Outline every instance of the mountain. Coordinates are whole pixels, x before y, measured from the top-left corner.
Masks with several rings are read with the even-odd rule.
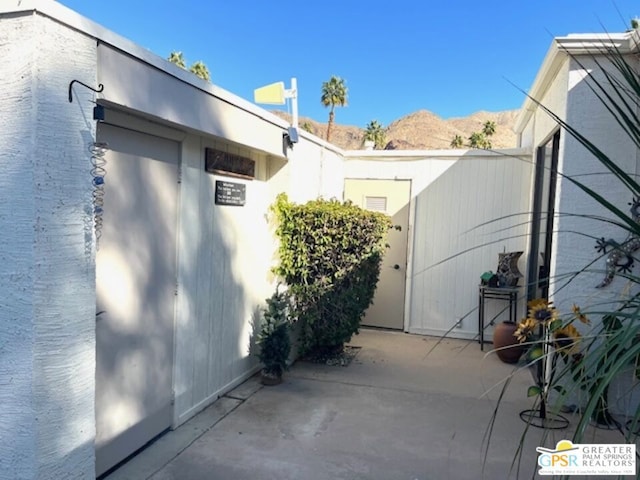
[[[451,141],[455,135],[459,135],[466,141],[473,132],[482,130],[483,124],[487,121],[495,121],[497,130],[491,138],[493,148],[511,148],[516,147],[516,135],[513,130],[519,110],[513,110],[498,112],[492,112],[480,111],[466,117],[444,119],[426,110],[420,110],[396,120],[387,126],[386,133],[387,149],[414,150],[449,149]],[[362,140],[365,129],[360,127],[335,124],[332,128],[331,143],[347,150],[357,150],[362,148]],[[326,130],[326,123],[321,123],[305,117],[300,117],[299,126],[309,124],[312,133],[321,138],[325,138]],[[289,121],[291,116],[281,111],[272,111],[277,115]],[[335,115],[339,118],[339,112]]]

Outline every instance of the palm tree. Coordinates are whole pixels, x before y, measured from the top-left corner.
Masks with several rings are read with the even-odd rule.
[[[210,81],[210,74],[205,64],[201,61],[197,61],[189,67],[189,71],[202,79],[206,81]]]
[[[373,120],[367,124],[365,128],[365,132],[363,137],[363,141],[374,141],[374,148],[378,149],[382,149],[386,142],[385,135],[385,130],[381,124],[377,120]]]
[[[183,55],[183,53],[179,51],[172,51],[167,59],[167,60],[181,68],[186,69],[186,64]]]
[[[455,135],[452,140],[450,144],[451,148],[458,149],[463,147],[464,145],[464,139],[459,135]]]
[[[306,131],[312,134],[315,134],[313,125],[309,122],[308,121],[304,121],[300,126],[301,129]]]
[[[479,132],[473,132],[469,138],[468,137],[469,143],[469,147],[472,148],[485,148],[486,139],[483,133]]]
[[[347,102],[348,90],[343,79],[337,76],[332,76],[329,81],[323,82],[321,90],[321,102],[323,106],[330,107],[329,117],[326,135],[326,140],[330,141],[331,128],[334,122],[335,115],[334,110],[336,106],[346,106]]]
[[[485,136],[486,137],[490,137],[495,133],[496,129],[496,123],[493,121],[486,121],[483,126],[482,132]]]

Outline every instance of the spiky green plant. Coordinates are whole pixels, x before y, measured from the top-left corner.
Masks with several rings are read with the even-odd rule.
[[[628,281],[616,297],[589,305],[584,311],[577,307],[573,312],[565,312],[558,329],[563,328],[582,316],[589,315],[593,322],[591,328],[581,336],[579,354],[565,358],[565,362],[554,362],[553,355],[557,355],[558,348],[547,349],[545,362],[554,365],[552,373],[546,372],[548,383],[543,387],[556,393],[548,405],[551,415],[558,414],[570,398],[580,397],[572,439],[573,443],[583,443],[588,425],[602,423],[619,431],[620,443],[637,443],[640,430],[640,406],[626,418],[626,425],[613,421],[607,410],[610,386],[624,373],[635,369],[636,380],[627,395],[640,391],[640,277],[627,270],[617,274]],[[640,150],[640,75],[637,55],[621,52],[614,42],[603,42],[601,47],[588,55],[589,64],[570,51],[565,52],[585,73],[585,81],[597,101],[601,103],[610,117],[610,123],[623,132],[636,149],[631,173],[624,166],[624,159],[611,155],[560,113],[555,112],[538,99],[529,96],[530,100],[553,119],[565,133],[565,139],[572,138],[600,163],[613,182],[617,182],[634,199],[640,199],[640,183],[637,179],[637,155]],[[613,196],[614,183],[602,189],[589,182],[589,177],[570,176],[557,170],[558,177],[576,187],[606,213],[589,215],[556,211],[556,216],[577,216],[590,223],[586,229],[573,233],[597,239],[589,230],[597,231],[603,224],[618,227],[630,237],[640,238],[639,211],[629,213]],[[594,271],[594,264],[604,260],[605,253],[587,264],[578,266],[573,272],[559,274],[551,280],[556,294],[584,273]],[[504,382],[486,431],[484,450],[486,463],[495,423],[502,421],[501,401],[511,384],[509,376]],[[534,432],[530,424],[524,424],[523,432],[516,449],[512,464],[518,479],[520,462],[526,437]],[[535,399],[532,409],[540,408],[542,388],[538,387],[528,391]],[[534,366],[541,360],[540,354],[526,357],[526,368]],[[547,335],[533,342],[554,342]],[[482,138],[477,136],[469,141],[480,146]],[[636,463],[640,466],[640,456],[636,453]],[[547,428],[543,434],[543,441],[549,433]]]
[[[377,120],[373,120],[366,125],[365,130],[363,137],[363,143],[366,141],[374,141],[374,149],[380,149],[384,148],[386,141],[386,132],[384,127]]]
[[[635,367],[637,375],[640,352],[640,277],[628,271],[619,274],[628,281],[615,300],[601,302],[591,306],[588,313],[591,318],[598,319],[584,337],[581,352],[575,359],[553,372],[553,381],[560,394],[554,405],[556,413],[569,395],[584,392],[585,403],[579,406],[578,420],[573,437],[574,444],[584,441],[587,427],[593,423],[604,423],[620,432],[620,444],[637,442],[640,422],[640,407],[629,413],[628,428],[612,419],[608,411],[609,387],[624,372]],[[602,45],[597,52],[589,54],[590,64],[588,69],[581,58],[567,51],[567,55],[586,73],[585,81],[592,93],[608,112],[612,123],[623,132],[640,152],[640,75],[636,58],[620,51],[613,41]],[[610,155],[575,126],[535,98],[528,97],[545,112],[572,138],[588,151],[616,181],[627,190],[630,198],[640,198],[640,185],[634,172],[626,171],[620,159]],[[603,222],[615,225],[626,232],[630,238],[640,237],[640,227],[637,216],[626,211],[611,198],[610,193],[588,184],[586,180],[557,172],[559,176],[572,184],[593,200],[609,214],[609,219],[602,216],[586,216],[595,230]],[[569,284],[578,276],[592,268],[591,263],[571,273],[555,279],[557,292]],[[640,387],[640,382],[636,381],[631,388],[636,392]]]
[[[592,315],[600,315],[603,321],[595,322],[589,335],[590,339],[578,364],[564,369],[558,373],[565,379],[570,378],[577,388],[587,391],[587,403],[582,409],[573,440],[578,443],[583,440],[586,428],[591,420],[602,418],[603,401],[610,386],[619,375],[637,360],[640,350],[640,344],[637,340],[640,333],[640,277],[627,272],[628,292],[619,301],[597,305]],[[579,57],[573,56],[573,60],[587,73],[586,79],[588,87],[609,113],[613,121],[640,150],[640,75],[631,58],[624,55],[614,44],[601,46],[599,53],[589,56],[597,68],[588,70]],[[640,186],[634,174],[624,170],[618,159],[609,155],[571,124],[540,103],[535,102],[547,113],[572,137],[598,160],[629,193],[632,198],[640,197]],[[640,236],[640,225],[635,217],[608,199],[607,192],[600,191],[571,176],[563,176],[603,207],[612,216],[607,221],[615,224],[632,236]],[[632,442],[637,439],[637,429],[625,431],[619,429],[625,441]],[[633,415],[632,422],[637,424],[640,417],[640,407]],[[573,277],[568,277],[565,282],[573,281]],[[596,217],[592,219],[597,222],[603,220]]]
[[[181,68],[186,69],[186,64],[183,53],[179,51],[172,51],[167,59],[167,60]]]
[[[210,73],[206,65],[202,61],[198,61],[190,66],[189,71],[205,81],[210,81]]]

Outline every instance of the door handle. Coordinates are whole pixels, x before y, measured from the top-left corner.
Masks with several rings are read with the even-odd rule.
[[[399,270],[400,269],[400,265],[398,264],[396,264],[392,267],[396,270]]]

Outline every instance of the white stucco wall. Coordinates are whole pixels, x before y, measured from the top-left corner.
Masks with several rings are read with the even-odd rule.
[[[288,154],[289,183],[288,192],[290,200],[301,203],[320,197],[328,199],[333,197],[342,199],[343,193],[343,160],[340,150],[319,140],[315,142],[301,136],[301,141],[290,150]]]
[[[105,90],[102,96],[104,100],[132,110],[146,113],[164,121],[224,138],[245,146],[261,149],[268,153],[283,156],[282,139],[283,121],[274,117],[273,123],[209,93],[207,89],[210,84],[192,75],[191,84],[166,72],[180,69],[166,61],[161,65],[168,71],[162,71],[137,58],[126,55],[112,46],[101,43],[98,48],[99,62],[99,81],[105,85]],[[264,111],[264,118],[274,116]],[[200,84],[198,89],[194,84]]]
[[[287,152],[288,158],[271,157],[261,152],[244,148],[242,154],[256,160],[256,177],[253,181],[208,174],[203,167],[204,147],[224,148],[224,140],[206,136],[189,135],[183,140],[179,248],[179,288],[176,323],[176,346],[175,385],[176,398],[175,425],[181,424],[256,371],[258,364],[255,354],[255,330],[265,299],[273,293],[276,280],[270,271],[275,261],[276,244],[269,209],[278,193],[285,192],[292,201],[301,202],[321,197],[342,197],[342,157],[319,142],[303,138]],[[214,198],[216,179],[246,184],[246,206],[240,207],[215,205]]]
[[[567,93],[569,78],[569,69],[570,63],[567,57],[561,64],[549,80],[549,85],[542,95],[534,98],[561,118],[566,119],[567,99]],[[535,148],[541,145],[557,130],[558,126],[556,122],[545,112],[540,107],[535,109],[523,131],[520,146],[523,148],[528,148],[532,150],[532,161],[535,161]]]
[[[37,13],[0,16],[0,53],[3,59],[0,81],[0,108],[5,123],[0,132],[0,146],[6,160],[0,163],[0,226],[5,234],[1,256],[0,284],[6,298],[0,311],[0,382],[7,379],[0,393],[0,431],[16,433],[0,436],[0,478],[91,478],[94,472],[95,266],[90,220],[91,198],[88,146],[95,133],[91,112],[93,93],[78,85],[74,89],[74,103],[67,102],[67,87],[74,78],[91,85],[104,82],[103,102],[179,132],[175,140],[182,142],[178,282],[174,383],[176,394],[175,425],[183,422],[254,371],[257,364],[251,353],[253,323],[265,298],[272,292],[274,278],[269,275],[275,243],[266,214],[276,194],[285,191],[293,201],[302,202],[322,196],[342,198],[344,178],[395,178],[412,180],[410,263],[408,271],[408,332],[442,335],[462,318],[461,327],[449,335],[470,338],[477,334],[477,285],[480,273],[496,267],[498,254],[504,250],[527,250],[533,157],[517,150],[500,156],[484,152],[410,155],[345,152],[303,132],[294,149],[283,149],[284,121],[165,62],[158,57],[78,17],[65,13],[73,29]],[[560,65],[540,101],[574,124],[633,173],[637,172],[638,153],[592,96],[577,65],[568,61]],[[213,191],[217,177],[203,171],[203,148],[220,141],[243,146],[258,163],[256,180],[232,180],[247,185],[246,207],[214,206]],[[625,232],[610,226],[573,217],[558,218],[552,275],[568,274],[596,257],[593,240],[577,232],[623,240]],[[602,169],[572,138],[562,135],[560,170],[606,192],[610,200],[624,208],[630,195],[601,173]],[[606,291],[593,290],[602,275],[591,271],[561,291],[552,286],[552,295],[560,309],[607,299],[623,287],[619,279]],[[565,180],[558,187],[557,212],[598,215],[603,210]],[[522,131],[521,146],[534,150],[553,132],[556,123],[538,108]]]
[[[412,333],[468,338],[475,338],[478,332],[477,316],[479,276],[485,271],[496,269],[500,251],[526,251],[526,238],[532,168],[523,150],[511,150],[497,154],[481,151],[459,151],[398,153],[396,158],[389,152],[368,155],[349,152],[345,167],[345,178],[408,179],[412,180],[405,317],[406,330]],[[487,305],[487,319],[497,314],[502,306]],[[524,274],[526,254],[519,263]],[[460,327],[449,331],[461,318]]]
[[[271,201],[266,181],[266,155],[252,155],[256,162],[256,180],[246,180],[210,174],[204,171],[204,148],[220,145],[211,139],[190,135],[183,142],[182,172],[179,241],[179,286],[176,323],[175,391],[176,397],[175,425],[181,424],[255,371],[257,364],[254,348],[255,338],[254,324],[266,297],[271,294],[271,279],[269,273],[274,244],[267,222],[267,210]],[[215,205],[215,180],[245,184],[246,203],[243,207]]]
[[[425,152],[416,152],[415,156],[403,156],[395,152],[369,152],[351,151],[346,153],[345,170],[344,177],[352,179],[388,179],[411,180],[411,198],[409,208],[409,227],[407,251],[407,264],[405,284],[404,319],[405,330],[409,331],[412,327],[412,299],[414,294],[421,296],[421,292],[414,292],[414,252],[418,242],[423,241],[426,227],[425,222],[415,221],[416,196],[441,175],[457,161],[459,156],[450,151],[438,156],[437,151],[431,156]]]
[[[613,219],[613,215],[568,180],[562,178],[558,184],[556,210],[562,214],[556,221],[556,234],[554,238],[553,274],[560,278],[573,273],[595,261],[591,267],[574,281],[560,290],[564,282],[558,282],[552,292],[555,303],[563,311],[569,311],[574,302],[586,308],[599,302],[618,299],[627,282],[621,278],[616,278],[611,285],[603,289],[594,289],[604,278],[605,258],[598,259],[599,255],[595,249],[595,238],[612,238],[621,243],[627,236],[627,232],[611,224],[578,216],[602,216]],[[638,174],[638,149],[617,124],[605,107],[594,95],[586,80],[585,70],[572,59],[568,75],[567,104],[567,122],[592,142],[627,172],[633,175]],[[623,211],[628,212],[628,205],[632,200],[632,193],[627,189],[592,155],[568,134],[564,133],[564,139],[561,149],[559,169],[564,175],[580,181],[600,194]],[[580,58],[582,65],[602,82],[603,76],[592,58]],[[629,57],[628,61],[637,69],[639,64],[637,59]],[[607,61],[600,58],[602,64],[607,65]]]
[[[574,303],[586,308],[599,302],[611,300],[617,296],[623,287],[625,280],[617,279],[607,288],[600,290],[593,288],[601,282],[604,275],[605,259],[598,259],[599,255],[594,248],[596,238],[604,237],[622,241],[628,236],[625,231],[607,223],[578,217],[577,215],[605,216],[611,218],[610,214],[594,200],[566,179],[558,178],[555,208],[556,214],[554,232],[551,277],[558,279],[550,285],[550,295],[561,311],[569,312]],[[563,61],[557,72],[548,82],[548,87],[538,100],[593,142],[628,172],[636,175],[638,167],[638,151],[594,94],[585,79],[587,72],[592,72],[602,81],[602,76],[594,60],[585,55],[579,55],[579,62],[559,53]],[[609,172],[568,133],[562,129],[560,145],[558,171],[562,174],[574,178],[600,193],[621,209],[628,211],[627,204],[632,200],[631,195]],[[522,131],[522,145],[533,149],[532,162],[535,162],[535,149],[544,143],[558,127],[557,123],[540,108],[536,108]],[[565,287],[563,279],[592,263],[591,267]],[[597,60],[604,65],[608,63],[600,55]],[[630,57],[629,61],[637,66],[638,62]]]
[[[4,153],[0,168],[0,183],[3,200],[0,204],[0,227],[3,233],[0,280],[4,300],[0,315],[0,399],[0,479],[28,479],[92,478],[94,474],[94,441],[95,305],[94,255],[90,218],[91,198],[88,145],[95,133],[91,114],[93,93],[81,87],[75,87],[73,104],[67,101],[69,81],[77,79],[94,86],[96,62],[95,41],[45,17],[28,13],[24,15],[0,16],[0,52],[3,59],[0,80],[0,108],[4,125],[0,132],[0,150]]]
[[[204,147],[224,148],[224,140],[206,136],[189,135],[183,140],[179,246],[179,287],[176,322],[175,392],[176,396],[175,426],[183,423],[256,371],[258,364],[255,354],[255,330],[265,299],[273,293],[276,280],[270,271],[275,261],[276,244],[269,209],[278,193],[286,192],[292,201],[302,202],[322,196],[342,196],[341,157],[316,142],[304,138],[287,152],[289,159],[271,157],[261,152],[243,148],[242,154],[256,160],[256,179],[248,180],[212,175],[203,170]],[[242,207],[214,205],[215,180],[236,182],[246,185],[246,204]]]
[[[100,42],[98,48],[98,79],[106,86],[100,101],[107,106],[108,118],[118,118],[118,122],[132,129],[155,129],[154,134],[162,136],[162,124],[184,134],[177,140],[182,142],[178,256],[178,293],[176,313],[174,384],[175,398],[174,426],[183,423],[254,372],[258,364],[252,346],[255,337],[254,325],[266,298],[272,293],[275,280],[270,272],[274,259],[275,240],[267,211],[278,193],[286,192],[293,201],[302,202],[319,197],[341,197],[343,181],[341,150],[313,136],[301,133],[299,142],[287,149],[283,140],[286,122],[255,106],[248,106],[238,99],[237,104],[216,96],[216,87],[194,78],[184,78],[185,72],[162,60],[130,47],[126,53],[116,46]],[[204,171],[204,151],[205,147],[214,147],[256,160],[256,179],[248,180],[212,175]],[[213,203],[216,179],[246,184],[247,200],[245,207],[218,206]]]
[[[290,200],[301,203],[320,197],[327,198],[342,198],[343,193],[344,165],[343,150],[315,136],[299,130],[299,142],[286,149],[283,156],[270,155],[267,165],[268,186],[270,193],[274,196],[282,192],[286,192]]]
[[[573,305],[579,305],[595,324],[600,320],[600,315],[591,312],[611,311],[619,301],[632,291],[633,285],[618,276],[607,288],[595,289],[604,279],[606,257],[595,251],[596,239],[602,237],[620,242],[627,238],[629,232],[610,223],[590,218],[600,216],[614,220],[613,215],[566,178],[559,178],[557,183],[551,275],[550,297],[562,314],[570,313]],[[558,74],[552,79],[541,78],[540,84],[551,83],[539,100],[597,146],[629,174],[638,175],[640,152],[592,91],[586,78],[589,72],[603,83],[601,68],[591,56],[576,51],[577,59],[570,59],[560,52],[555,60],[550,52],[546,63],[552,65],[562,57],[563,62]],[[567,132],[562,129],[561,136],[558,170],[563,175],[573,178],[602,195],[615,206],[627,213],[633,195],[604,166]],[[631,390],[633,379],[632,371],[616,377],[612,384],[609,399],[613,413],[627,413],[635,411],[640,401],[639,392]],[[522,131],[523,145],[530,146],[534,152],[557,127],[554,120],[537,107]],[[616,76],[614,67],[600,55],[596,55],[597,61]],[[627,56],[627,62],[638,71],[640,67],[637,57]],[[575,321],[575,326],[585,334],[590,329]],[[609,38],[592,41],[594,45],[600,45]],[[578,47],[586,48],[582,40],[577,38]],[[572,397],[567,403],[583,401]],[[637,268],[632,273],[637,275]]]

